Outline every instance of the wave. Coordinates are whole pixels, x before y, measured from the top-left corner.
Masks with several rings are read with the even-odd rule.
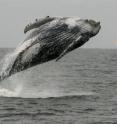
[[[88,91],[81,91],[81,89],[77,90],[79,89],[75,90],[73,87],[73,89],[69,89],[67,86],[65,89],[60,87],[58,84],[51,81],[45,82],[45,80],[40,80],[42,79],[40,78],[39,77],[40,81],[39,79],[37,86],[35,81],[33,82],[28,81],[27,78],[29,76],[25,76],[28,74],[26,73],[21,73],[23,74],[19,74],[12,76],[8,79],[3,81],[2,84],[4,84],[0,86],[0,97],[9,97],[26,98],[49,98],[53,97],[55,98],[66,97],[79,96],[77,97],[87,96],[85,97],[90,96],[94,96],[95,94],[94,92]],[[28,72],[30,76],[32,73],[31,74]],[[26,75],[24,76],[21,75]],[[41,75],[39,76],[41,77]]]

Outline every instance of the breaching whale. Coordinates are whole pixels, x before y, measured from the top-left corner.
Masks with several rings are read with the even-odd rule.
[[[63,57],[64,55],[73,50],[80,47],[89,40],[89,39],[97,34],[101,28],[100,23],[93,20],[81,19],[77,17],[51,17],[47,16],[47,17],[36,20],[33,24],[29,24],[25,27],[24,32],[25,33],[29,32],[29,33],[25,40],[10,54],[6,62],[4,63],[7,63],[1,71],[0,80],[2,80],[18,72],[25,70],[38,64],[41,64],[48,61],[55,59],[57,61]]]

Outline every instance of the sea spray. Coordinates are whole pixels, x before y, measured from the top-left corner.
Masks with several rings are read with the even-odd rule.
[[[10,76],[11,74],[11,70],[15,61],[17,57],[20,52],[20,50],[16,50],[15,48],[14,52],[12,52],[8,54],[6,54],[4,58],[1,60],[0,64],[2,67],[1,68],[0,77],[0,81],[1,81]],[[17,72],[17,67],[16,70]],[[14,69],[14,71],[15,71],[15,70]]]
[[[19,86],[15,86],[17,87],[13,90],[5,89],[7,88],[0,87],[0,96],[5,97],[18,97],[22,89],[22,85],[17,85]]]
[[[0,96],[5,97],[20,97],[20,93],[22,92],[24,84],[22,83],[24,83],[20,76],[19,75],[15,75],[3,81],[0,86]]]
[[[10,71],[14,62],[16,58],[16,56],[12,53],[10,53],[6,55],[5,56],[2,60],[1,62],[2,64],[2,68],[0,74],[1,78],[0,76],[1,80],[2,80],[8,76],[9,76]]]
[[[13,66],[16,60],[22,51],[28,48],[32,43],[35,39],[36,37],[32,39],[34,40],[31,39],[26,42],[25,41],[22,45],[22,41],[19,45],[21,45],[21,47],[16,48],[13,52],[6,55],[5,56],[1,61],[2,65],[2,68],[0,74],[0,81],[1,81],[13,74],[17,72],[18,70],[18,68],[19,64],[18,66],[19,62],[17,65],[17,68],[13,68]],[[35,55],[37,53],[37,49],[34,49]],[[31,55],[29,56],[31,59],[31,56],[35,56],[31,53]],[[22,69],[25,67],[21,66]],[[26,59],[28,60],[27,57]]]
[[[70,91],[69,84],[66,84],[66,88],[62,88],[65,86],[63,84],[58,81],[52,78],[45,79],[45,73],[40,75],[38,78],[38,80],[34,80],[36,75],[35,74],[38,71],[32,70],[24,72],[23,72],[12,76],[6,80],[5,79],[2,83],[2,86],[0,88],[0,96],[5,97],[13,97],[30,98],[43,98],[56,97],[73,96],[89,96],[96,95],[96,94],[92,92],[87,90],[83,91],[79,88],[78,90],[72,89]],[[34,73],[33,78],[31,77],[32,75]]]

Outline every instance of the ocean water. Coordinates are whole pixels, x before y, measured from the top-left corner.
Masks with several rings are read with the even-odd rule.
[[[36,66],[20,73],[16,74],[5,80],[0,84],[0,124],[117,124],[117,50],[97,49],[78,49],[63,57],[59,62],[52,61],[41,65]],[[4,55],[13,50],[9,49],[0,49],[0,59],[2,59]]]

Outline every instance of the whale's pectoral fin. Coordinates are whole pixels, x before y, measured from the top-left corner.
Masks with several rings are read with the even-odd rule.
[[[58,61],[60,59],[67,53],[77,44],[80,39],[81,41],[82,36],[80,35],[77,39],[70,44],[60,55],[60,56],[57,57],[56,61]]]
[[[52,17],[46,16],[48,17],[43,18],[38,20],[37,18],[34,23],[28,24],[26,27],[25,25],[24,32],[25,33],[32,29],[37,28],[46,23],[50,22],[56,18]]]

